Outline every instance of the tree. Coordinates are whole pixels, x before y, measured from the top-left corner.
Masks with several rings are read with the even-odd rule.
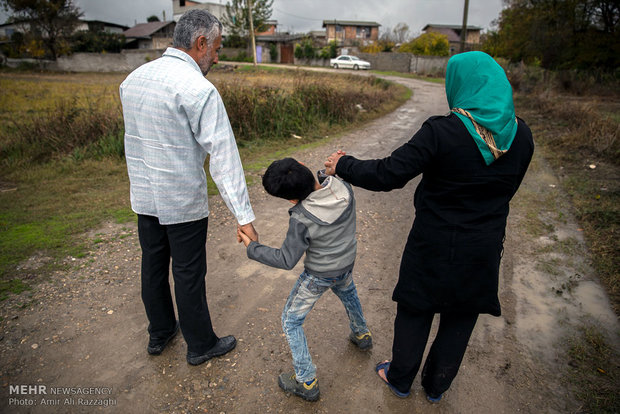
[[[231,34],[227,36],[226,37],[223,42],[223,46],[227,48],[242,48],[247,46],[247,38],[243,37],[238,34]]]
[[[360,47],[361,52],[366,53],[392,52],[396,44],[387,37],[378,40],[370,44]]]
[[[97,32],[89,31],[78,31],[71,37],[71,52],[105,53],[104,52],[120,53],[125,43],[125,39],[124,35],[115,33],[109,33],[102,31]]]
[[[489,33],[483,45],[483,50],[495,56],[507,58],[514,62],[523,61],[527,63],[539,62],[544,67],[550,69],[572,69],[597,67],[612,70],[620,65],[620,2],[616,0],[512,0],[507,2],[508,7],[504,9],[496,23],[498,29]]]
[[[317,56],[316,49],[313,44],[312,39],[306,36],[301,42],[296,44],[294,50],[294,56],[299,59],[303,58],[312,59]]]
[[[449,56],[449,42],[447,36],[445,35],[434,32],[428,32],[430,33],[425,33],[407,43],[402,44],[399,49],[399,52],[405,52],[412,53],[416,55],[445,56]]]
[[[409,38],[409,26],[403,22],[399,22],[393,29],[388,27],[383,31],[378,40],[364,46],[360,50],[365,53],[369,53],[392,52],[395,46],[405,43]]]
[[[405,23],[401,22],[396,25],[393,30],[393,39],[395,43],[400,43],[400,44],[404,43],[408,40],[409,32],[409,26]]]
[[[338,43],[334,40],[333,40],[328,43],[328,45],[322,48],[319,54],[319,57],[325,59],[329,59],[337,57]]]
[[[227,3],[226,8],[226,13],[222,19],[222,24],[229,29],[230,33],[242,37],[249,37],[250,31],[249,11],[246,2],[251,1],[253,27],[256,32],[260,32],[267,29],[265,22],[272,16],[272,6],[273,0],[233,0]]]
[[[34,40],[43,44],[50,58],[55,59],[64,51],[68,50],[68,40],[79,23],[79,19],[82,15],[78,7],[73,4],[73,0],[0,0],[0,3],[6,11],[12,12],[14,19],[23,22],[28,25]]]
[[[404,43],[408,41],[410,36],[409,27],[406,23],[400,21],[393,29],[388,27],[382,33],[379,40],[384,44],[390,43],[395,44],[400,44]]]
[[[147,22],[158,22],[160,21],[159,17],[155,15],[152,15],[147,18]]]

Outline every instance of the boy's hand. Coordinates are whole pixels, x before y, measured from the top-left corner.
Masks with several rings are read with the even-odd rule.
[[[250,241],[258,241],[258,235],[252,223],[249,223],[245,225],[238,225],[237,234],[237,238],[238,242],[243,242],[246,247],[249,245]]]
[[[339,160],[342,156],[346,155],[345,151],[339,150],[335,152],[328,157],[327,160],[324,165],[326,166],[325,173],[328,175],[335,175],[336,173],[336,167]]]
[[[258,241],[258,234],[255,229],[252,223],[247,223],[249,224],[242,225],[238,225],[238,232],[240,231],[247,235],[251,240]],[[239,238],[239,235],[237,235],[238,242],[239,242],[243,241]]]
[[[244,233],[239,229],[238,229],[237,233],[237,237],[239,241],[239,242],[243,242],[244,246],[247,247],[250,243],[252,240]]]

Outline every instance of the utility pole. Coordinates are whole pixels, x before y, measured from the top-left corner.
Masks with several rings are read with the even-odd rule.
[[[254,0],[246,0],[248,8],[249,15],[250,31],[252,47],[253,57],[253,62],[254,66],[257,66],[257,61],[256,50],[255,39],[253,23],[252,11],[251,6],[252,8],[252,1]]]
[[[463,16],[463,20],[461,33],[460,46],[460,53],[463,53],[465,50],[465,45],[467,30],[467,26],[468,10],[469,0],[465,0],[464,7]]]

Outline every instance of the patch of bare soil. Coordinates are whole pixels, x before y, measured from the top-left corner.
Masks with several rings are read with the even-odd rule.
[[[290,354],[280,326],[280,315],[288,294],[301,269],[300,264],[292,271],[276,270],[247,260],[244,249],[236,241],[234,220],[219,197],[212,197],[207,247],[208,255],[207,293],[214,326],[219,335],[233,334],[239,339],[235,351],[196,367],[186,364],[186,345],[180,334],[159,357],[146,355],[147,323],[140,297],[140,251],[135,224],[106,226],[88,235],[93,242],[90,254],[84,259],[67,258],[67,270],[59,271],[30,291],[0,303],[0,412],[64,413],[73,412],[143,413],[148,412],[197,413],[201,412],[234,413],[306,412],[331,413],[515,413],[562,413],[579,411],[579,405],[565,379],[568,366],[564,342],[584,324],[598,326],[618,345],[618,322],[590,268],[581,233],[571,217],[554,175],[538,155],[512,205],[500,277],[503,317],[480,316],[459,375],[439,405],[428,404],[417,378],[410,399],[397,399],[373,373],[376,362],[390,357],[395,309],[390,297],[397,278],[400,256],[414,216],[412,201],[417,179],[398,191],[377,194],[356,188],[358,215],[358,255],[354,276],[367,320],[374,336],[374,349],[362,353],[348,341],[348,320],[337,297],[327,292],[309,315],[305,325],[310,350],[317,366],[322,399],[314,404],[284,394],[277,385],[277,375],[292,368]],[[414,90],[414,97],[393,113],[320,147],[291,154],[311,167],[319,170],[325,157],[338,147],[362,158],[385,156],[411,136],[428,116],[447,112],[442,85],[399,79]],[[282,241],[288,225],[287,202],[267,196],[258,184],[250,189],[261,241],[277,247]]]

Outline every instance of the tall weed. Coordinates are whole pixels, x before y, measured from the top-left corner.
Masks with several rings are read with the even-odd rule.
[[[498,63],[503,66],[514,90],[523,93],[539,93],[545,91],[553,91],[559,93],[568,93],[579,96],[615,96],[620,88],[620,69],[613,72],[598,70],[568,70],[554,71],[544,69],[538,66],[510,63],[503,59],[497,59]]]
[[[111,136],[118,136],[122,130],[122,119],[119,106],[113,107],[101,104],[98,99],[86,99],[86,102],[80,102],[77,97],[58,100],[51,108],[45,111],[16,119],[11,119],[7,128],[3,129],[0,138],[0,157],[5,167],[23,167],[32,163],[39,164],[73,153],[83,151],[87,148],[99,145],[101,147],[98,153],[103,155],[108,149],[115,153],[118,149],[108,148],[105,142]],[[104,143],[98,143],[103,139]]]
[[[359,118],[367,111],[376,111],[389,100],[393,99],[395,94],[390,84],[371,78],[342,79],[340,87],[328,82],[324,78],[301,73],[296,76],[292,84],[282,85],[277,83],[249,82],[245,79],[221,82],[217,85],[228,112],[230,120],[238,141],[244,144],[257,139],[267,140],[288,138],[292,135],[305,135],[312,131],[316,133],[322,125],[347,124]]]
[[[397,94],[395,87],[386,81],[372,77],[338,76],[301,72],[284,72],[249,71],[222,75],[216,73],[214,81],[222,97],[238,143],[242,146],[258,141],[283,140],[295,135],[310,139],[318,137],[329,127],[336,124],[342,126],[365,118],[368,113],[380,110],[385,103],[394,101]],[[51,160],[67,157],[77,161],[108,156],[124,157],[122,110],[116,94],[117,87],[111,92],[107,89],[94,95],[84,94],[58,98],[51,104],[33,111],[12,112],[5,124],[0,130],[0,158],[2,167],[14,168],[25,167],[32,163],[43,164]],[[23,85],[20,91],[28,88]]]
[[[609,102],[602,102],[597,98],[586,100],[564,95],[559,95],[552,92],[530,94],[524,98],[530,108],[535,110],[543,117],[565,125],[567,129],[566,133],[550,134],[546,139],[547,144],[564,147],[566,150],[592,154],[607,160],[620,167],[620,123],[615,117],[612,105],[619,106]]]

